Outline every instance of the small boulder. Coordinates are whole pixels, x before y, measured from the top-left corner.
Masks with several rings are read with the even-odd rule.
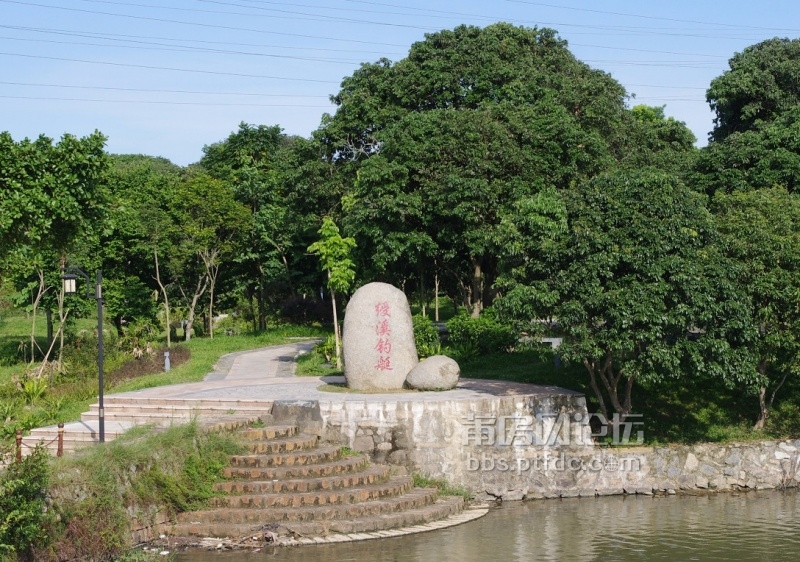
[[[406,383],[408,387],[418,390],[448,390],[453,388],[457,385],[460,374],[460,368],[457,362],[451,358],[443,355],[435,355],[427,358],[423,360],[413,369],[409,373],[406,378]]]

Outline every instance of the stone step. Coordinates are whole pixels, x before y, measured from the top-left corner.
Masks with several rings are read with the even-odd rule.
[[[364,456],[342,458],[322,464],[296,465],[269,467],[228,467],[224,469],[223,476],[227,479],[262,481],[267,480],[284,480],[306,478],[315,478],[356,472],[365,469],[368,464],[368,458]]]
[[[315,449],[301,451],[272,454],[258,455],[254,454],[248,455],[236,455],[232,456],[229,463],[231,468],[259,468],[304,465],[310,465],[330,462],[339,459],[341,455],[341,447],[337,446],[320,446]]]
[[[250,508],[221,508],[182,513],[177,516],[177,523],[195,527],[195,531],[187,534],[211,536],[218,532],[209,530],[210,524],[239,524],[254,525],[283,524],[325,520],[355,519],[375,517],[385,514],[422,508],[435,502],[437,498],[437,489],[413,488],[400,495],[386,497],[381,499],[356,503],[332,503],[323,505],[300,507],[281,507],[254,509]],[[183,529],[174,535],[188,532],[188,529]]]
[[[260,441],[248,441],[245,445],[250,452],[254,454],[267,455],[312,449],[318,445],[318,437],[314,435],[301,434],[284,438]]]
[[[160,398],[118,395],[106,395],[104,399],[104,407],[131,405],[147,405],[165,407],[184,406],[192,408],[200,408],[249,409],[256,408],[260,409],[271,410],[273,400],[225,399],[203,399],[181,398]],[[92,405],[96,410],[97,404]]]
[[[464,499],[458,496],[439,497],[436,502],[424,507],[364,518],[329,520],[299,523],[292,523],[285,526],[287,530],[296,537],[320,537],[332,534],[347,534],[373,532],[412,526],[434,522],[459,513],[464,509]]]
[[[321,506],[358,503],[398,496],[410,490],[413,486],[413,482],[410,476],[391,477],[386,481],[353,488],[331,489],[320,489],[308,492],[286,493],[268,493],[233,495],[215,498],[211,499],[211,506],[219,508],[235,508],[258,509],[314,507]]]
[[[279,439],[291,437],[298,434],[298,430],[297,426],[291,425],[276,425],[260,428],[248,428],[237,431],[237,436],[248,441],[257,441]]]
[[[382,465],[377,465],[356,473],[347,473],[330,476],[309,478],[283,479],[220,482],[214,485],[215,490],[229,494],[262,494],[306,492],[321,490],[332,490],[369,485],[384,481],[389,477],[389,467]]]
[[[147,414],[151,413],[169,416],[200,415],[255,415],[268,414],[271,407],[258,406],[227,406],[223,405],[207,406],[200,406],[191,404],[181,405],[156,405],[148,403],[136,403],[134,404],[103,404],[107,415],[112,412],[119,413]],[[99,410],[99,404],[91,404],[87,413],[97,417]]]
[[[325,477],[278,480],[248,481],[235,481],[221,482],[214,485],[215,490],[229,494],[249,495],[258,494],[278,494],[303,493],[317,491],[328,491],[372,485],[388,480],[390,473],[389,467],[382,465],[377,465],[356,473],[350,473]]]
[[[463,510],[463,499],[459,497],[446,497],[420,507],[401,511],[382,513],[366,517],[302,522],[286,522],[277,526],[273,523],[226,523],[222,522],[204,523],[179,523],[170,530],[170,535],[174,537],[188,537],[195,536],[240,539],[250,537],[263,541],[265,530],[291,535],[296,538],[322,537],[335,533],[348,534],[381,531],[431,523],[459,513]]]
[[[113,410],[106,409],[104,417],[107,422],[130,422],[137,425],[145,425],[149,424],[158,425],[165,425],[173,422],[184,423],[188,422],[195,418],[205,420],[214,419],[223,420],[230,417],[255,419],[265,417],[261,414],[249,414],[244,413],[236,414],[227,414],[223,412],[184,412],[180,413],[148,412],[116,412]],[[99,415],[95,412],[86,412],[81,414],[81,421],[87,422],[97,420]]]

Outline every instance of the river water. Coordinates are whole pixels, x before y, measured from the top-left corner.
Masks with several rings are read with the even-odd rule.
[[[318,561],[333,562],[356,561],[394,562],[431,561],[492,562],[543,560],[675,560],[719,561],[723,560],[800,561],[800,495],[793,490],[692,496],[647,497],[637,496],[510,502],[493,509],[481,519],[448,529],[395,538],[329,545],[288,548],[266,548],[259,552],[194,552],[179,554],[180,562],[286,561]]]

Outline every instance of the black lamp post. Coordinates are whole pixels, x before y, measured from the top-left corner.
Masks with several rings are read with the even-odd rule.
[[[101,270],[97,271],[94,297],[92,297],[90,290],[91,280],[87,274],[77,267],[69,267],[62,271],[62,275],[63,287],[65,295],[73,295],[77,293],[77,288],[76,283],[79,275],[87,281],[86,298],[95,298],[97,305],[98,329],[98,361],[99,383],[99,398],[98,402],[99,416],[99,442],[105,442],[104,419],[104,406],[103,402],[104,386],[104,353],[103,330],[103,308],[102,285],[102,275]]]

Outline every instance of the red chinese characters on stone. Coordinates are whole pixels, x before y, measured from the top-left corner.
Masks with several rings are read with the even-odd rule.
[[[388,338],[380,338],[375,348],[380,354],[387,354],[387,355],[391,353],[392,345]]]
[[[388,302],[382,302],[375,305],[376,316],[380,318],[381,317],[387,318],[391,317],[390,311],[390,307]]]
[[[381,320],[376,325],[376,335],[380,337],[387,336],[391,334],[391,332],[388,320]]]
[[[391,354],[392,344],[390,339],[391,331],[390,323],[391,313],[389,303],[384,301],[376,304],[374,308],[376,317],[376,324],[375,329],[378,340],[375,347],[379,355],[377,364],[375,366],[376,370],[383,371],[393,370],[391,363]]]
[[[393,370],[393,367],[391,365],[391,358],[387,356],[380,356],[378,362],[375,368],[378,370],[384,371],[389,370]]]

